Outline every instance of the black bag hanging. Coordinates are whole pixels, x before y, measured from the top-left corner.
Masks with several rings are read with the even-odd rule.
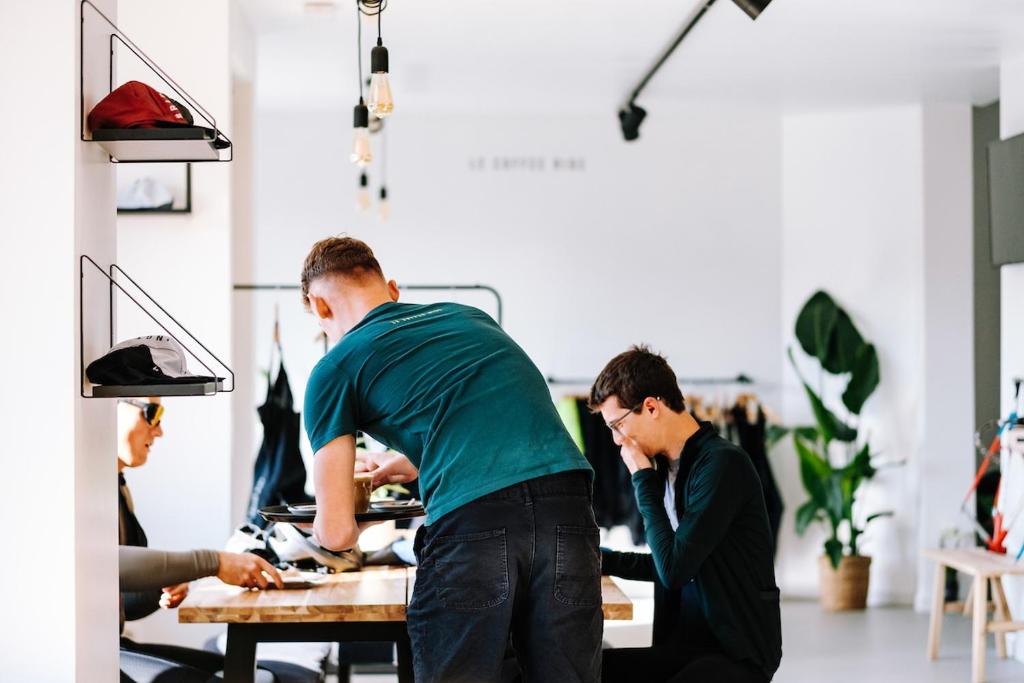
[[[746,407],[738,404],[732,408],[732,424],[738,436],[740,446],[751,458],[760,480],[772,536],[774,557],[778,547],[778,537],[784,509],[784,504],[768,458],[766,440],[767,420],[763,409],[758,406],[756,421],[750,422]]]
[[[248,507],[247,518],[250,523],[265,529],[268,523],[257,513],[260,508],[273,505],[309,503],[313,500],[304,492],[307,472],[300,453],[300,414],[294,411],[293,397],[286,372],[282,361],[276,379],[272,385],[268,382],[267,400],[257,409],[263,428],[263,440],[254,467],[253,487]]]

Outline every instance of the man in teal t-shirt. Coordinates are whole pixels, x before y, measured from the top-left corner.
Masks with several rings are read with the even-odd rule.
[[[374,474],[375,485],[419,479],[428,522],[416,535],[417,581],[407,617],[417,681],[498,681],[509,637],[527,680],[596,681],[600,675],[600,647],[602,626],[598,534],[590,503],[591,470],[560,421],[543,378],[524,352],[490,317],[475,308],[449,303],[426,305],[399,304],[396,283],[386,280],[369,246],[352,238],[328,238],[317,243],[306,258],[302,278],[304,300],[335,347],[316,365],[307,384],[304,407],[306,429],[314,452],[317,510],[314,533],[321,546],[337,549],[354,546],[359,530],[352,513],[356,431],[363,431],[402,454],[364,463]]]

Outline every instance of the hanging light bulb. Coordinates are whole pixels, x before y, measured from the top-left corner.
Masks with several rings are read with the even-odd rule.
[[[356,195],[356,207],[360,212],[364,212],[369,209],[371,202],[367,174],[364,172],[360,174],[359,186]]]
[[[372,160],[368,126],[369,112],[361,96],[359,102],[354,108],[353,115],[354,139],[352,152],[349,159],[361,168],[365,168]]]
[[[378,214],[380,222],[387,222],[390,217],[390,206],[388,200],[386,187],[382,186],[380,190],[378,208]]]
[[[394,105],[388,73],[389,61],[387,48],[383,46],[380,36],[378,36],[377,44],[371,51],[371,76],[369,96],[369,109],[379,118],[383,118],[393,113]]]

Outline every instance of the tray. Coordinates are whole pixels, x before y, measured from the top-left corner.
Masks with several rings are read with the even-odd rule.
[[[356,522],[366,522],[385,521],[407,519],[424,516],[426,510],[421,506],[410,508],[391,510],[373,510],[363,513],[355,513]],[[259,514],[267,521],[293,523],[313,523],[316,514],[296,514],[289,511],[287,505],[279,505],[266,507],[259,510]]]

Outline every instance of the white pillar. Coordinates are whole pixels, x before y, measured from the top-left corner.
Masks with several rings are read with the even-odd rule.
[[[4,488],[4,542],[7,558],[0,566],[4,618],[0,626],[0,680],[37,682],[112,681],[117,679],[118,625],[116,491],[114,483],[114,403],[79,398],[78,255],[85,252],[104,265],[114,258],[115,213],[113,167],[97,145],[79,141],[79,2],[42,0],[0,4],[0,89],[12,95],[11,106],[0,107],[0,127],[7,132],[0,161],[0,358],[4,358],[3,388],[0,392],[0,430],[5,436],[0,473]],[[107,291],[98,274],[88,281],[83,336],[87,358],[107,350]],[[105,93],[108,44],[95,14],[88,16],[85,107],[90,107]],[[116,17],[116,0],[94,0],[111,18]]]

